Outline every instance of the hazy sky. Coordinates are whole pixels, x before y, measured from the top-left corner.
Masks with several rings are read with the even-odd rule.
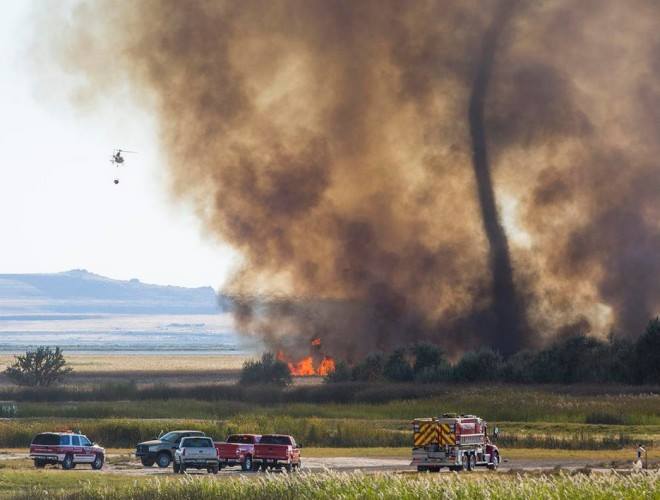
[[[2,153],[0,188],[0,273],[53,272],[81,268],[119,279],[138,278],[145,282],[184,285],[220,285],[237,257],[229,248],[207,238],[189,206],[171,201],[167,195],[163,164],[163,152],[159,150],[155,125],[151,117],[129,98],[109,100],[93,112],[82,112],[71,105],[56,82],[29,66],[29,48],[34,31],[31,15],[35,3],[47,4],[47,0],[13,0],[3,2],[0,8],[0,147]],[[117,186],[113,184],[114,174],[109,158],[114,147],[137,150],[140,154],[128,156]]]

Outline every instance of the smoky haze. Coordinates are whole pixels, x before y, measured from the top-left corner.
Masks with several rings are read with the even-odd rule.
[[[656,0],[458,1],[256,1],[146,0],[139,2],[101,0],[82,5],[56,22],[49,11],[36,48],[59,67],[80,77],[74,91],[76,101],[92,112],[94,99],[127,86],[157,117],[174,196],[193,200],[209,232],[238,249],[245,259],[225,287],[236,299],[235,313],[243,333],[260,336],[272,347],[305,352],[310,340],[321,336],[326,352],[349,359],[373,351],[427,339],[455,352],[487,345],[505,353],[539,345],[560,332],[637,335],[660,305],[660,167],[660,29],[660,5]]]

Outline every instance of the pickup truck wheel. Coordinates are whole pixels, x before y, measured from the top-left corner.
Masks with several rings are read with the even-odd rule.
[[[180,469],[179,465],[175,462],[173,462],[173,473],[175,473],[175,474],[179,473],[179,469]]]
[[[46,464],[45,461],[39,459],[35,459],[34,462],[35,469],[36,468],[44,468]]]
[[[264,462],[262,462],[261,467],[261,471],[264,472],[267,470],[267,464],[264,460]]]
[[[156,462],[159,467],[161,468],[165,468],[169,466],[171,462],[171,458],[169,454],[165,452],[160,452],[157,456]]]
[[[62,463],[62,468],[65,470],[69,470],[74,469],[75,465],[73,461],[73,455],[69,454],[67,454],[64,459]]]
[[[214,474],[218,474],[219,472],[219,466],[216,465],[216,466],[209,467],[208,472]]]
[[[142,465],[145,467],[151,467],[154,465],[155,461],[154,459],[146,458],[147,457],[142,457],[141,460]]]
[[[101,454],[97,454],[95,457],[94,461],[92,462],[91,466],[93,470],[101,470],[104,464],[104,456]]]
[[[253,468],[253,464],[251,456],[247,456],[241,465],[241,469],[244,471],[251,471]]]

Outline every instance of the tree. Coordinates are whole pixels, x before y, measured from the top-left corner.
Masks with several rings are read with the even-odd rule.
[[[360,363],[354,366],[352,372],[352,378],[356,381],[366,381],[370,382],[375,381],[379,381],[383,379],[384,362],[383,353],[371,353]]]
[[[72,372],[71,368],[66,366],[66,361],[60,348],[51,349],[51,347],[41,346],[34,350],[28,350],[25,355],[16,355],[14,364],[8,367],[4,372],[7,377],[19,385],[45,387],[63,379],[67,375]]]
[[[413,370],[406,358],[404,349],[397,349],[390,354],[384,366],[383,374],[389,380],[397,382],[403,382],[412,381],[414,375]]]
[[[283,386],[289,385],[292,381],[291,373],[286,363],[276,359],[272,353],[264,353],[260,361],[250,360],[245,362],[241,370],[240,383],[245,385],[268,384]]]
[[[484,381],[496,381],[500,379],[504,364],[502,356],[498,353],[486,348],[473,352],[467,352],[454,368],[454,376],[456,380],[465,382]]]
[[[537,357],[537,353],[530,350],[521,350],[509,357],[506,361],[503,370],[503,379],[508,382],[527,383],[533,382],[533,368]]]
[[[415,360],[413,366],[414,376],[418,381],[425,382],[435,382],[448,379],[447,378],[450,367],[443,350],[439,347],[433,344],[425,342],[416,343],[412,348],[412,352]]]
[[[646,330],[639,338],[635,347],[637,361],[638,377],[638,382],[656,384],[660,383],[660,316],[648,322]]]

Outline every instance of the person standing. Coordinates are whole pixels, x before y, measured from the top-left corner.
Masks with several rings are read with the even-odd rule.
[[[640,443],[637,449],[637,460],[642,468],[644,467],[645,460],[646,456],[646,451],[642,444]]]

